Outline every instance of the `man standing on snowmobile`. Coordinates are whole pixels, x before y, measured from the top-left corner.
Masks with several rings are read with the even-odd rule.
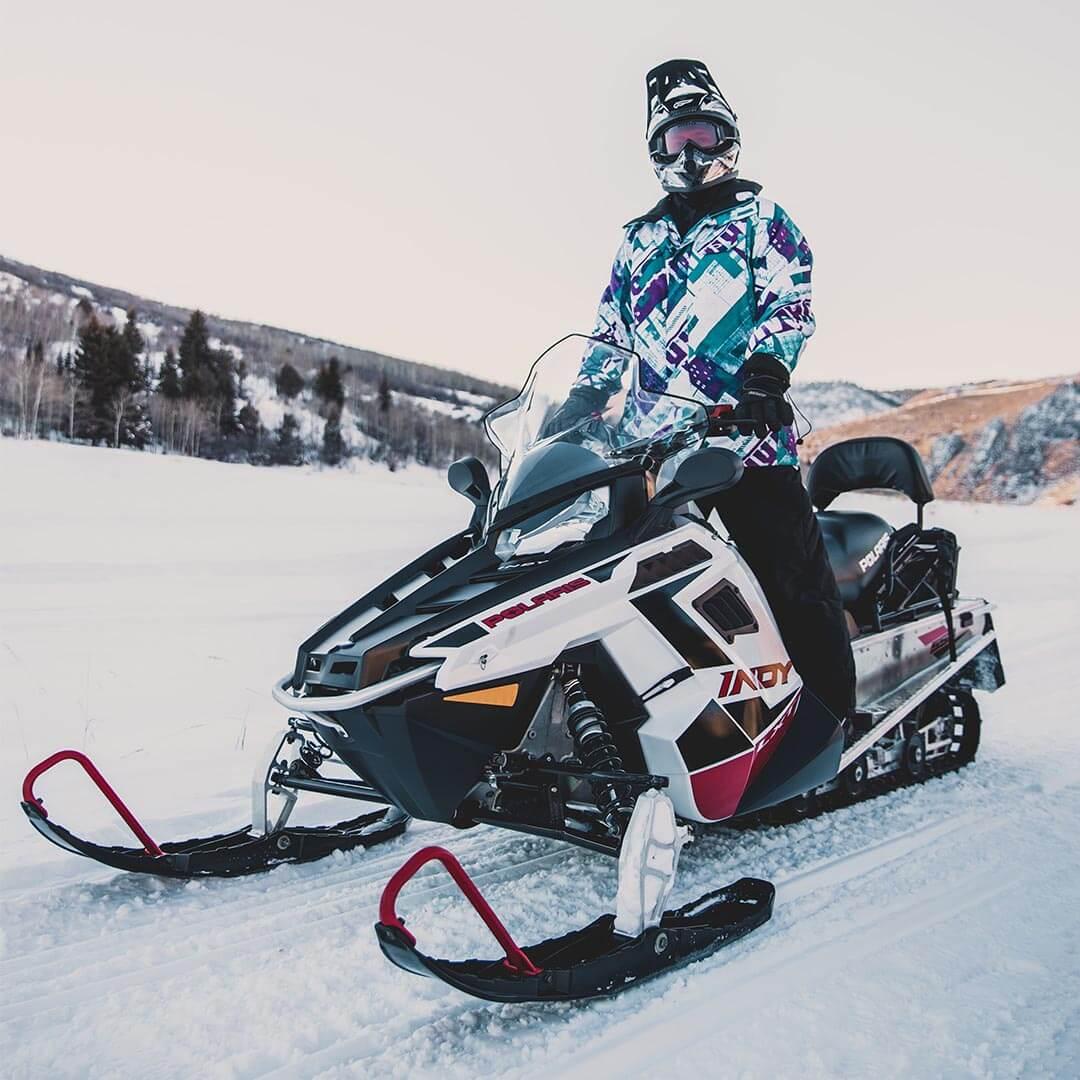
[[[647,144],[653,166],[666,195],[654,208],[628,223],[600,304],[594,335],[638,354],[649,373],[650,387],[708,403],[737,405],[753,418],[728,445],[742,456],[747,467],[741,483],[701,507],[708,514],[714,507],[765,591],[791,657],[805,684],[842,719],[854,702],[854,665],[844,611],[816,518],[800,478],[792,409],[785,396],[793,369],[815,325],[811,309],[811,251],[799,230],[780,206],[759,196],[761,185],[737,177],[740,136],[735,115],[702,62],[676,58],[647,73]],[[573,394],[603,392],[600,378],[591,381],[587,359]]]

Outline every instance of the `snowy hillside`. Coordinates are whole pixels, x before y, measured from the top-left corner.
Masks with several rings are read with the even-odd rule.
[[[896,407],[900,402],[899,398],[888,393],[866,389],[848,381],[796,381],[791,388],[791,398],[815,429],[820,429],[872,416]]]
[[[272,373],[276,362],[299,357],[299,363],[313,366],[333,355],[370,373],[372,383],[385,370],[393,380],[424,388],[435,400],[460,401],[465,404],[500,396],[506,387],[442,367],[409,361],[271,326],[210,315],[209,322],[217,340],[247,362],[247,370],[253,374]],[[139,329],[149,340],[158,363],[168,345],[176,345],[191,311],[136,294],[10,260],[0,253],[0,299],[24,298],[34,305],[58,309],[67,316],[81,300],[100,317],[123,324],[128,310],[133,308],[140,314]]]
[[[76,446],[0,440],[5,513],[0,521],[0,740],[0,1073],[6,1077],[463,1077],[490,1076],[1062,1077],[1080,1074],[1080,740],[1072,710],[1080,513],[1064,508],[932,504],[927,517],[959,532],[961,591],[993,598],[1008,686],[984,701],[984,744],[976,763],[959,773],[786,829],[708,830],[685,852],[675,903],[747,873],[771,878],[779,888],[774,920],[725,952],[605,1002],[581,1006],[491,1006],[387,965],[371,932],[381,885],[407,854],[425,843],[441,842],[457,853],[515,934],[532,941],[582,923],[609,909],[616,873],[605,857],[538,838],[420,824],[370,857],[358,852],[245,880],[176,883],[121,875],[49,846],[30,829],[17,803],[18,784],[28,765],[61,746],[89,751],[156,836],[187,836],[246,823],[250,775],[283,718],[267,689],[292,663],[296,644],[325,618],[428,543],[462,525],[469,507],[431,471],[264,469]],[[401,896],[410,925],[435,954],[490,953],[485,931],[444,876],[425,871]],[[61,767],[38,784],[50,813],[101,841],[124,842],[123,829],[75,768]],[[902,521],[900,501],[844,498]]]
[[[184,421],[183,377],[173,394],[166,393],[162,378],[170,362],[174,366],[193,312],[118,290],[0,257],[0,434],[35,435],[54,438],[89,437],[78,413],[87,406],[88,386],[78,384],[71,369],[56,364],[78,355],[81,335],[91,322],[122,332],[132,311],[140,337],[139,368],[146,371],[146,381],[129,387],[130,411],[147,417],[140,434],[117,442],[262,464],[273,456],[266,445],[287,413],[295,420],[307,459],[314,458],[324,437],[326,416],[333,405],[345,450],[396,466],[411,461],[443,465],[462,453],[488,453],[477,423],[486,410],[513,393],[508,386],[429,364],[416,363],[274,327],[206,316],[208,350],[227,356],[233,385],[230,415],[237,414],[238,425],[220,424],[220,402],[201,401],[203,412],[215,414],[215,423],[204,423],[200,448],[176,445],[174,429]],[[330,364],[339,372],[341,401],[318,394],[320,372]],[[298,381],[296,390],[283,392],[280,374],[288,368]]]

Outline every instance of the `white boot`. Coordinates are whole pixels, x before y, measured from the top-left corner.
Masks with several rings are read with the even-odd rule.
[[[679,855],[683,846],[690,838],[690,829],[678,825],[671,800],[662,791],[650,789],[638,797],[624,836],[619,858],[619,876],[614,929],[618,933],[631,937],[641,936],[646,927],[658,926],[673,885]]]

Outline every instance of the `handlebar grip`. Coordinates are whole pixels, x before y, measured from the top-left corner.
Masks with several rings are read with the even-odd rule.
[[[752,425],[754,422],[748,411],[742,406],[719,405],[711,407],[708,411],[709,422],[708,427],[709,436],[735,437],[736,434],[746,434],[750,432],[741,431],[740,425]]]

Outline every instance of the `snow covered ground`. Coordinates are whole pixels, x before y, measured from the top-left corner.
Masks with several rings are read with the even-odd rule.
[[[248,778],[283,715],[268,697],[269,683],[290,666],[297,641],[362,589],[465,519],[469,507],[430,472],[273,470],[0,439],[0,928],[0,1077],[287,1077],[545,1075],[602,1077],[619,1075],[1055,1077],[1080,1075],[1080,729],[1075,720],[1079,513],[1063,509],[936,505],[928,515],[961,535],[961,589],[994,599],[1009,685],[983,702],[986,732],[978,762],[961,773],[786,829],[711,830],[684,852],[675,902],[747,873],[778,883],[777,913],[768,925],[717,956],[607,1001],[583,1006],[490,1006],[392,968],[381,957],[371,928],[382,883],[412,849],[437,840],[457,852],[521,942],[536,940],[590,920],[611,905],[615,866],[599,855],[484,828],[463,833],[422,823],[384,848],[234,881],[176,883],[115,873],[49,846],[29,828],[17,803],[26,767],[60,746],[88,750],[158,838],[198,835],[247,822]],[[435,868],[408,887],[401,904],[423,945],[448,955],[491,954],[482,926]],[[75,767],[63,765],[38,783],[53,816],[100,841],[127,842],[124,831]],[[902,502],[848,498],[901,521]]]

